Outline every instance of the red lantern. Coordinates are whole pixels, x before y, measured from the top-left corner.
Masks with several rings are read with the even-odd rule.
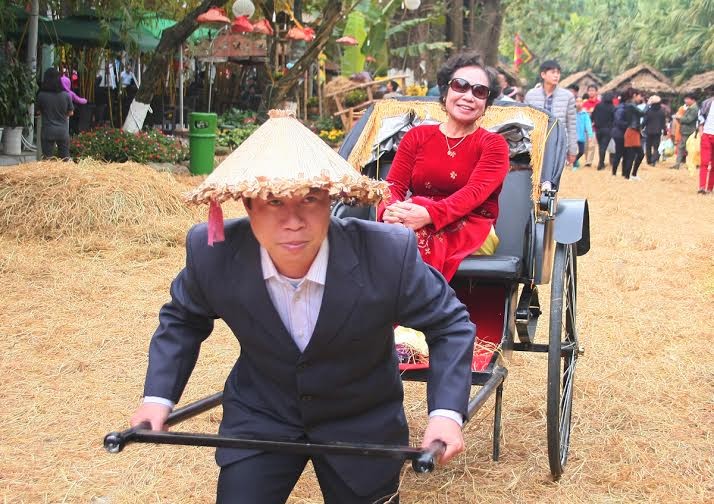
[[[231,31],[234,33],[249,33],[254,31],[254,27],[249,21],[247,16],[240,16],[235,18],[232,24]]]
[[[207,11],[196,18],[198,23],[203,24],[230,24],[230,19],[226,15],[224,9],[216,7],[212,7]]]
[[[253,30],[255,33],[259,33],[271,36],[274,34],[274,30],[267,19],[262,19],[253,24]]]
[[[347,46],[354,46],[359,44],[359,42],[353,37],[348,35],[339,38],[335,41],[339,44]]]

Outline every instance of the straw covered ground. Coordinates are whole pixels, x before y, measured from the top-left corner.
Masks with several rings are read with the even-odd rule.
[[[141,396],[148,342],[157,322],[157,310],[168,298],[168,283],[183,265],[183,234],[192,222],[206,218],[204,212],[184,209],[179,194],[201,181],[159,173],[138,165],[115,165],[45,163],[0,170],[0,335],[0,495],[5,503],[74,502],[99,504],[213,502],[217,472],[210,449],[133,445],[117,456],[104,452],[101,442],[105,433],[125,427]],[[516,354],[511,360],[504,398],[502,457],[499,463],[490,462],[492,401],[466,428],[467,453],[429,476],[417,477],[405,468],[401,492],[404,503],[549,502],[710,502],[714,501],[714,377],[711,317],[714,305],[714,263],[712,259],[714,197],[696,195],[696,181],[685,172],[660,167],[643,169],[643,183],[630,182],[588,168],[564,174],[562,194],[590,199],[592,251],[579,259],[579,329],[586,352],[578,365],[570,462],[565,475],[557,484],[549,478],[545,432],[545,356]],[[183,400],[190,401],[218,391],[240,349],[223,324],[206,343]],[[423,429],[426,410],[423,385],[406,384],[406,405],[415,443]],[[321,502],[315,477],[308,470],[289,499],[292,504]],[[216,431],[220,410],[190,421],[182,430]],[[541,323],[539,340],[545,342],[547,323]],[[226,213],[241,213],[237,205]]]

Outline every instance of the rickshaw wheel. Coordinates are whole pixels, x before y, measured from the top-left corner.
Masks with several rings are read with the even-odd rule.
[[[549,462],[552,475],[557,480],[562,474],[567,461],[571,428],[571,417],[574,386],[574,378],[579,349],[576,326],[576,300],[577,274],[575,246],[571,244],[560,244],[556,245],[551,286],[547,390],[547,431]]]

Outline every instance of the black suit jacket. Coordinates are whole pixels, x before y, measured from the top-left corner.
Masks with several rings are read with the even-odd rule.
[[[269,296],[261,270],[259,246],[246,219],[225,222],[225,241],[208,247],[206,224],[198,225],[188,233],[186,266],[171,285],[171,301],[161,308],[159,325],[150,345],[145,394],[178,401],[198,357],[200,344],[212,331],[214,318],[222,318],[240,341],[241,353],[225,384],[221,434],[244,437],[306,439],[315,442],[337,441],[400,444],[408,444],[408,428],[402,404],[403,392],[394,345],[393,325],[400,324],[424,331],[430,347],[430,375],[427,387],[428,410],[443,408],[466,413],[471,380],[470,367],[475,332],[466,310],[442,276],[422,261],[417,249],[414,233],[402,227],[353,219],[332,219],[328,234],[330,249],[323,302],[312,338],[302,354],[283,324]],[[358,494],[370,492],[386,482],[401,465],[399,461],[332,455],[327,461]],[[223,466],[257,452],[247,450],[217,449],[217,462]]]

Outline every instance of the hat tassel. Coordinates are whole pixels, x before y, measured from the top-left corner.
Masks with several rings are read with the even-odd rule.
[[[225,238],[224,235],[224,226],[223,213],[220,204],[213,200],[211,200],[209,208],[208,227],[208,245],[212,247],[215,242],[223,242]]]

